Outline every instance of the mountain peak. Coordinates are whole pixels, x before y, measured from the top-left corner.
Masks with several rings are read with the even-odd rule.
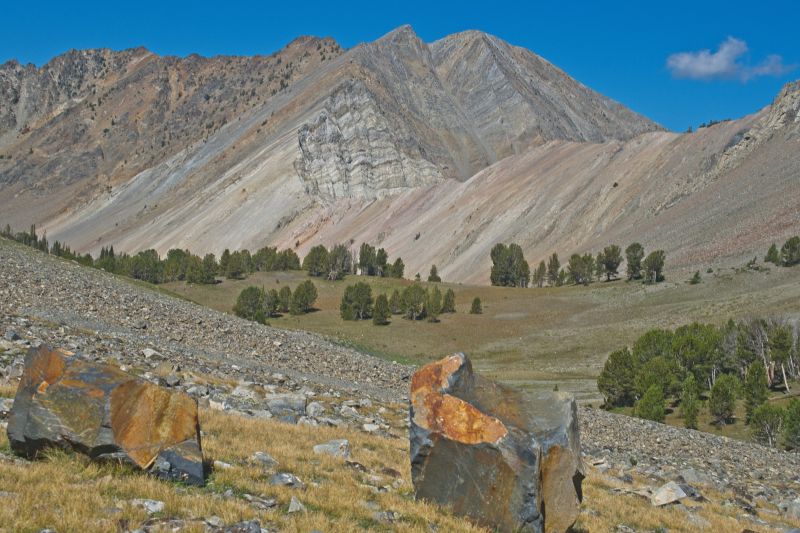
[[[410,24],[405,24],[394,29],[376,40],[375,43],[406,41],[421,41],[421,40]]]

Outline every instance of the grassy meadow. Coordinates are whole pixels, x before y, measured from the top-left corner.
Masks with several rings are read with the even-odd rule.
[[[695,321],[721,324],[729,319],[800,312],[800,268],[773,268],[768,270],[728,269],[703,274],[703,281],[697,285],[688,284],[689,274],[667,273],[667,281],[651,286],[626,281],[596,282],[589,286],[530,289],[509,288],[440,283],[441,291],[452,288],[456,296],[457,313],[441,315],[439,323],[412,322],[395,315],[388,326],[375,326],[369,321],[343,321],[339,315],[339,302],[346,286],[360,280],[371,284],[374,296],[407,286],[412,281],[354,276],[335,282],[312,278],[319,292],[314,312],[299,316],[287,315],[269,319],[274,327],[313,331],[358,349],[386,359],[421,364],[455,351],[463,351],[470,356],[478,370],[501,381],[524,388],[554,388],[573,392],[581,401],[597,403],[600,399],[594,382],[609,352],[635,340],[640,335],[651,328],[672,328]],[[165,289],[180,296],[221,311],[230,312],[240,291],[250,285],[278,289],[287,284],[292,288],[309,277],[299,272],[258,272],[243,280],[224,280],[215,285],[192,285],[179,281],[164,285]],[[473,297],[479,297],[483,304],[483,315],[469,315],[469,308]]]

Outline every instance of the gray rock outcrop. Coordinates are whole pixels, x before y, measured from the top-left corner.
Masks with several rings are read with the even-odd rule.
[[[455,354],[420,369],[412,378],[410,443],[412,476],[416,497],[436,502],[451,508],[455,514],[465,516],[481,525],[501,531],[545,532],[565,532],[572,526],[577,518],[582,497],[583,465],[581,459],[576,406],[573,397],[558,393],[523,394],[475,375],[470,362],[463,354]]]

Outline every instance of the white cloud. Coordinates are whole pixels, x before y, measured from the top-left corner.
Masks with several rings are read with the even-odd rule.
[[[734,79],[745,82],[756,77],[765,76],[780,76],[794,69],[796,65],[785,65],[781,56],[777,55],[770,55],[760,63],[753,65],[749,65],[742,60],[748,49],[747,42],[733,37],[728,37],[715,52],[706,49],[693,52],[681,52],[670,55],[667,59],[667,66],[674,77],[701,80],[724,79]]]

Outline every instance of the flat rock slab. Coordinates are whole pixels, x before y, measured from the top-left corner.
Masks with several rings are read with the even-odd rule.
[[[196,401],[186,394],[168,390],[126,373],[114,366],[85,362],[69,352],[41,347],[30,350],[25,359],[25,367],[9,418],[8,435],[11,446],[16,453],[32,458],[50,446],[83,453],[94,459],[120,460],[156,474],[160,477],[200,485],[204,483],[200,431]]]
[[[498,384],[474,374],[469,359],[462,354],[455,354],[419,369],[412,378],[410,443],[412,476],[416,497],[439,503],[483,526],[499,531],[564,532],[572,526],[577,518],[582,497],[581,484],[584,477],[580,451],[576,403],[570,395],[549,392],[523,393]]]

